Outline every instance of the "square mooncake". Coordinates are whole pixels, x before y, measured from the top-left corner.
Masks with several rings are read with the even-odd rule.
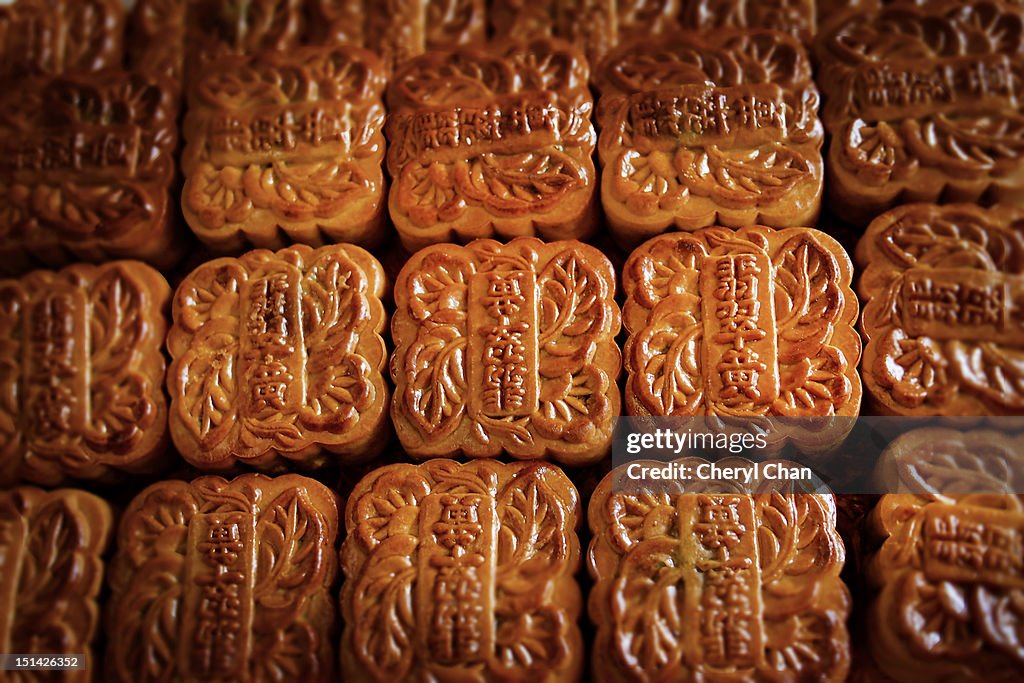
[[[439,458],[420,465],[400,464],[378,469],[358,483],[347,504],[345,521],[348,534],[342,548],[342,567],[346,577],[341,598],[345,627],[340,648],[343,680],[355,683],[430,680],[448,681],[485,680],[554,682],[579,680],[583,666],[583,644],[577,621],[583,600],[574,576],[579,564],[580,549],[576,531],[579,500],[576,490],[560,469],[544,463],[456,462]]]

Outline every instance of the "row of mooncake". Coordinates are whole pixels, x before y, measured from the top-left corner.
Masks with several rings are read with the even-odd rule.
[[[262,32],[234,44],[209,28],[233,19],[236,32],[256,21],[227,2],[189,3],[188,19],[210,32],[188,43],[195,65],[181,89],[152,69],[121,70],[98,56],[92,68],[10,82],[0,121],[0,268],[19,271],[34,259],[53,265],[76,259],[140,258],[166,269],[181,252],[177,207],[197,237],[216,252],[340,241],[370,245],[385,238],[390,220],[410,250],[437,242],[535,235],[549,240],[585,238],[605,221],[618,240],[629,247],[666,230],[761,224],[779,228],[815,224],[823,206],[861,226],[891,206],[914,200],[1020,204],[1024,198],[1024,122],[1017,103],[1024,41],[1024,9],[1009,0],[901,4],[847,14],[817,36],[818,85],[807,50],[796,37],[767,29],[723,28],[712,34],[670,33],[616,46],[591,67],[583,51],[564,40],[544,37],[453,48],[456,39],[394,64],[337,36],[319,44],[295,47],[301,4],[274,1]],[[181,201],[175,183],[179,108],[184,101]]]
[[[403,464],[378,468],[358,483],[342,510],[337,494],[315,480],[293,474],[158,482],[141,492],[125,509],[115,536],[112,511],[104,501],[84,491],[17,488],[0,494],[0,638],[10,652],[81,654],[84,666],[61,680],[158,681],[576,681],[584,677],[596,681],[714,680],[918,683],[924,671],[939,680],[1013,682],[1023,661],[1014,634],[1019,633],[1024,505],[1019,497],[883,495],[867,521],[873,549],[865,558],[867,585],[851,584],[870,597],[858,618],[867,621],[865,658],[851,616],[850,590],[839,575],[847,561],[833,495],[751,493],[736,488],[623,493],[606,477],[589,500],[589,613],[597,634],[585,647],[579,623],[584,595],[576,576],[580,563],[580,500],[572,482],[553,464],[435,459],[421,465]],[[106,653],[92,651],[102,619]],[[343,627],[338,628],[339,541],[342,535],[340,609]],[[103,605],[97,605],[104,574],[110,589]],[[112,536],[117,551],[106,566],[103,559]]]
[[[571,466],[592,463],[608,455],[616,415],[858,416],[862,411],[862,378],[870,399],[863,412],[896,415],[1014,415],[1024,411],[1024,377],[1016,360],[1024,339],[1020,284],[1024,260],[1024,211],[920,204],[895,209],[875,221],[857,248],[863,316],[852,288],[852,260],[832,237],[810,228],[714,228],[655,237],[634,251],[621,271],[624,307],[616,302],[617,276],[609,260],[594,247],[576,241],[543,242],[533,238],[428,247],[412,255],[389,289],[382,267],[367,251],[351,245],[261,250],[205,262],[182,280],[174,296],[162,275],[136,261],[72,266],[60,272],[40,271],[0,284],[0,429],[4,478],[54,485],[68,477],[83,479],[163,471],[169,435],[180,455],[203,471],[228,471],[241,463],[268,471],[366,459],[385,446],[392,424],[403,449],[412,456],[549,458]],[[833,448],[846,433],[838,424],[797,445],[811,450]],[[386,381],[385,304],[392,293],[390,381]],[[628,335],[620,351],[617,339],[622,322]],[[617,381],[625,368],[624,401]],[[164,318],[172,297],[172,325]],[[165,374],[164,344],[172,360]]]

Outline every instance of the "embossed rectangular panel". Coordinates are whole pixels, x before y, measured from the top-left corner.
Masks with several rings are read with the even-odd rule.
[[[647,491],[621,491],[614,482],[626,474],[623,466],[605,477],[591,496],[589,571],[595,581],[588,608],[597,633],[591,650],[593,679],[602,683],[648,680],[814,680],[842,683],[850,667],[850,638],[845,624],[850,612],[850,595],[840,576],[846,556],[835,524],[835,504],[833,495],[749,493],[745,491],[713,492],[704,481]],[[698,467],[707,461],[689,457],[688,466]]]
[[[475,457],[494,457],[506,453],[518,458],[552,457],[568,464],[581,464],[602,458],[610,447],[614,416],[620,411],[616,381],[622,359],[614,340],[620,324],[614,297],[614,272],[606,257],[592,247],[573,241],[544,243],[534,238],[518,238],[506,244],[480,239],[465,246],[439,245],[418,251],[399,273],[395,287],[396,313],[391,332],[396,346],[390,370],[396,389],[391,408],[392,420],[405,451],[415,457],[449,456],[460,452]]]
[[[151,473],[163,466],[167,430],[167,407],[162,388],[165,365],[161,350],[166,329],[164,309],[170,297],[169,285],[158,272],[138,262],[113,262],[101,266],[75,265],[60,271],[36,271],[18,280],[0,280],[0,381],[4,394],[14,398],[0,403],[0,481],[25,480],[53,486],[66,478],[88,479],[109,478],[114,472]]]
[[[386,280],[382,267],[367,251],[352,245],[335,245],[315,249],[300,245],[274,253],[257,249],[238,258],[224,258],[205,263],[186,277],[176,292],[173,309],[174,323],[166,341],[173,360],[166,382],[172,399],[170,429],[175,444],[184,458],[200,469],[226,470],[241,462],[260,468],[277,467],[288,461],[319,467],[333,454],[351,460],[367,457],[381,448],[388,393],[382,374],[386,354],[381,335],[386,319],[381,300]]]
[[[601,200],[610,226],[619,241],[631,245],[668,230],[691,230],[713,225],[739,226],[757,224],[779,227],[813,225],[821,208],[823,169],[821,150],[823,130],[817,114],[819,97],[806,52],[797,39],[775,31],[732,28],[721,28],[709,34],[678,31],[625,43],[611,52],[594,75],[600,95],[598,110],[599,139],[597,148],[602,169]]]
[[[756,668],[764,665],[764,622],[760,562],[756,535],[755,508],[753,498],[743,495],[678,495],[676,504],[681,525],[679,537],[695,539],[690,551],[681,555],[681,566],[686,575],[684,597],[684,638],[688,659],[711,670]]]
[[[924,528],[923,569],[931,581],[976,581],[1012,589],[1024,589],[1024,519],[1021,515],[991,509],[934,505],[928,507]]]
[[[627,124],[633,132],[635,141],[657,138],[677,139],[683,143],[692,145],[709,144],[730,145],[785,141],[790,133],[786,118],[787,109],[781,88],[774,84],[755,84],[745,87],[711,87],[701,84],[686,84],[678,87],[639,92],[628,96]]]
[[[137,258],[162,268],[170,267],[180,255],[180,243],[176,235],[170,193],[175,174],[178,102],[172,84],[155,74],[110,68],[92,72],[75,71],[64,75],[28,77],[0,95],[0,109],[5,113],[0,125],[0,255],[0,273],[19,273],[39,262],[53,266],[76,260],[103,262],[115,258]]]
[[[624,323],[629,333],[624,349],[624,364],[629,376],[626,386],[626,410],[629,415],[678,416],[705,415],[762,416],[858,416],[863,388],[857,370],[862,343],[854,327],[860,308],[851,288],[853,267],[843,247],[830,236],[812,228],[773,229],[753,226],[734,230],[718,227],[652,238],[632,253],[622,270],[625,293]],[[837,445],[853,425],[840,419],[818,429],[795,429],[787,435],[802,449],[816,451]]]
[[[827,103],[822,118],[831,136],[828,163],[835,209],[848,221],[866,224],[886,209],[911,201],[974,201],[1019,204],[1024,200],[1024,116],[1021,112],[1021,75],[1024,70],[1023,6],[1011,0],[947,0],[917,4],[910,8],[882,6],[873,11],[850,13],[818,37],[816,48],[822,63],[820,83]]]
[[[1012,680],[1020,676],[1023,655],[1015,646],[1023,617],[1008,606],[1024,600],[1024,498],[1014,495],[937,496],[931,495],[889,494],[882,497],[867,522],[877,550],[869,559],[870,600],[866,617],[868,646],[877,669],[895,683],[913,683],[926,676],[938,679],[956,677],[965,681]],[[970,450],[989,445],[993,432],[961,435],[960,445],[969,447],[963,462],[971,462]],[[924,461],[934,452],[936,432],[949,431],[924,429],[922,445],[915,448]]]
[[[78,655],[80,668],[60,673],[60,680],[70,683],[86,683],[100,678],[93,647],[98,634],[99,608],[97,604],[104,572],[103,558],[111,536],[113,517],[109,505],[98,497],[80,490],[62,489],[46,492],[32,487],[16,487],[0,492],[0,651],[27,655]],[[5,673],[0,676],[7,680],[24,680],[20,675]],[[28,674],[27,680],[36,680],[36,674]]]
[[[291,240],[315,245],[339,241],[373,244],[383,236],[384,182],[381,166],[384,154],[383,66],[375,54],[357,47],[299,47],[285,52],[264,52],[243,56],[223,56],[199,73],[191,89],[190,106],[183,130],[187,142],[181,162],[186,181],[183,193],[183,211],[191,228],[203,242],[218,250],[236,250],[248,242],[263,247],[281,247]]]
[[[212,681],[251,682],[277,680],[284,670],[290,679],[321,683],[336,680],[334,650],[336,607],[331,596],[337,570],[338,507],[336,495],[317,481],[290,473],[275,478],[250,473],[229,481],[216,477],[157,483],[142,491],[127,508],[121,521],[118,550],[109,573],[111,594],[107,609],[105,681],[136,682],[142,672],[155,679],[189,682]]]
[[[1007,206],[988,209],[966,204],[939,205],[913,204],[890,210],[873,221],[858,244],[856,254],[862,272],[857,291],[867,303],[861,324],[866,343],[864,358],[864,381],[876,410],[884,414],[930,416],[938,415],[1018,415],[1024,412],[1024,384],[1019,366],[1013,359],[1024,349],[1024,311],[1020,304],[1024,291],[1024,210]]]
[[[421,465],[401,464],[377,468],[355,486],[346,508],[347,535],[341,554],[345,578],[341,598],[345,627],[341,643],[342,679],[355,683],[418,680],[450,680],[563,681],[579,679],[583,664],[583,644],[577,623],[582,599],[574,576],[579,560],[579,543],[576,534],[578,498],[575,488],[559,469],[544,463],[458,462],[435,458]]]
[[[433,51],[405,62],[394,74],[386,91],[389,114],[386,130],[389,142],[387,165],[393,181],[389,191],[389,212],[404,244],[410,251],[435,243],[498,236],[538,235],[547,239],[579,238],[593,232],[596,177],[591,157],[596,137],[590,119],[593,102],[587,85],[589,66],[581,51],[558,39],[539,38],[532,41],[500,43],[488,50],[466,47]]]
[[[422,500],[419,535],[422,540],[418,553],[417,612],[418,658],[447,666],[463,667],[486,663],[495,646],[494,626],[495,574],[498,522],[493,497],[475,494],[430,494]]]
[[[720,405],[728,409],[756,403],[773,403],[779,396],[778,342],[773,297],[773,267],[766,253],[706,257],[700,271],[700,292],[704,325],[707,342],[704,346],[703,366],[706,376],[707,400],[716,410]]]
[[[8,137],[3,140],[4,147],[0,152],[0,172],[11,174],[21,171],[38,173],[46,171],[74,170],[100,178],[115,180],[120,177],[135,178],[137,171],[141,148],[142,130],[139,126],[127,125],[100,126],[85,124],[75,129],[56,131],[46,131],[15,137]]]
[[[185,592],[183,620],[184,630],[178,649],[178,658],[188,676],[203,679],[225,676],[238,678],[244,676],[253,653],[251,646],[255,603],[256,535],[255,531],[256,517],[247,511],[237,512],[195,514],[188,523],[188,552],[185,584],[197,588]]]
[[[123,50],[124,4],[121,0],[9,0],[0,7],[0,76],[6,80],[38,73],[54,74],[76,70],[94,70],[120,65]]]
[[[468,293],[469,312],[468,367],[471,389],[469,394],[471,411],[491,417],[527,416],[538,410],[539,382],[537,376],[538,351],[536,274],[528,271],[475,273],[471,279]]]
[[[926,268],[907,270],[902,290],[905,327],[909,335],[916,337],[926,336],[935,339],[958,339],[968,336],[988,339],[994,343],[1012,345],[1024,339],[1024,318],[1016,314],[1014,303],[1024,297],[1024,276],[985,272],[981,270],[948,268]]]

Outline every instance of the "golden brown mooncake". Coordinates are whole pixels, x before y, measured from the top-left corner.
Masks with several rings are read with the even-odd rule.
[[[557,0],[490,0],[488,14],[495,38],[499,40],[520,40],[547,37],[556,37],[566,40],[583,52],[591,63],[595,63],[618,42],[618,20],[616,13],[622,13],[621,4],[613,0],[577,0],[573,2],[564,2]]]
[[[947,0],[919,4],[900,3],[869,13],[852,13],[838,25],[819,35],[817,47],[822,65],[820,84],[828,102],[821,115],[831,137],[828,159],[831,200],[838,214],[865,224],[886,208],[910,202],[939,201],[1024,202],[1024,123],[1019,92],[1024,71],[1024,6],[993,0]]]
[[[740,485],[710,486],[662,481],[660,486],[627,485],[620,480],[626,468],[620,467],[604,478],[591,498],[589,509],[591,540],[587,566],[595,582],[587,606],[596,630],[590,671],[600,683],[635,681],[845,681],[850,662],[850,644],[846,624],[850,609],[849,592],[840,577],[846,555],[836,527],[835,505],[832,494],[751,494]]]
[[[558,468],[544,463],[457,462],[437,458],[420,465],[401,464],[380,468],[361,481],[349,498],[345,518],[348,535],[342,547],[342,568],[346,576],[341,597],[345,626],[341,644],[342,678],[352,683],[422,680],[451,681],[578,681],[583,667],[584,649],[577,621],[583,601],[574,576],[579,564],[578,497],[575,488]]]
[[[279,248],[292,241],[316,245],[340,241],[369,244],[383,237],[384,181],[381,165],[384,157],[383,66],[375,55],[358,47],[303,47],[284,52],[263,52],[245,56],[224,56],[205,69],[191,86],[190,108],[183,129],[186,140],[181,166],[186,178],[181,205],[190,227],[204,243],[216,250],[235,250],[249,242],[260,247]]]
[[[86,479],[110,478],[115,472],[150,473],[162,467],[167,441],[167,404],[162,389],[165,367],[162,351],[167,324],[164,316],[171,290],[161,275],[143,263],[124,261],[97,266],[78,264],[59,271],[35,271],[19,279],[0,280],[0,483],[21,479],[53,487],[67,478]]]
[[[819,97],[807,55],[797,38],[773,31],[723,28],[705,36],[694,32],[680,32],[621,45],[596,68],[595,81],[601,94],[598,110],[599,137],[598,150],[602,169],[601,198],[608,224],[619,241],[630,246],[669,229],[692,230],[713,225],[739,226],[754,224],[785,227],[814,224],[820,211],[823,176],[821,149],[824,131],[817,117]]]
[[[256,250],[237,258],[218,258],[199,267],[182,281],[173,300],[173,326],[166,339],[172,360],[166,385],[171,396],[170,431],[179,453],[194,466],[206,470],[227,470],[240,463],[255,467],[280,469],[289,462],[309,467],[320,466],[332,456],[355,461],[384,446],[381,439],[387,427],[388,390],[382,374],[387,354],[380,334],[387,320],[380,298],[386,285],[382,266],[366,251],[350,244],[316,248],[300,245],[276,252]]]
[[[121,0],[9,0],[0,7],[0,78],[7,79],[36,74],[58,74],[68,70],[96,70],[108,67],[120,66],[123,53],[124,7]]]
[[[161,267],[171,266],[179,254],[169,189],[175,175],[177,101],[169,84],[157,75],[111,69],[26,79],[0,95],[0,273],[24,272],[36,261],[58,266],[71,260],[105,261],[114,258],[137,258]]]
[[[632,253],[622,272],[626,299],[622,317],[629,335],[624,348],[624,364],[628,374],[625,396],[627,413],[639,416],[710,416],[854,417],[859,414],[862,390],[857,368],[862,346],[854,326],[860,306],[851,289],[852,265],[848,255],[832,237],[811,228],[770,229],[759,225],[739,229],[713,228],[654,237]],[[827,447],[850,431],[852,420],[832,420],[802,437],[792,434],[798,445]]]
[[[98,679],[93,647],[99,619],[97,600],[102,585],[104,567],[102,559],[110,539],[113,522],[110,506],[100,498],[80,490],[65,489],[46,492],[30,486],[0,491],[0,648],[5,653],[45,655],[77,655],[82,666],[51,677],[43,673],[3,673],[4,681],[60,680],[69,683],[87,683]]]
[[[886,415],[1020,415],[1024,409],[1024,372],[1019,357],[1024,345],[1024,317],[1019,302],[1024,293],[1024,209],[1004,207],[985,210],[969,204],[940,206],[917,204],[896,208],[876,218],[861,239],[856,250],[858,264],[863,268],[857,291],[866,302],[861,328],[866,344],[862,374],[874,409]]]
[[[490,237],[541,236],[548,240],[583,237],[595,229],[596,177],[591,155],[596,138],[590,120],[592,101],[587,84],[588,68],[584,55],[567,43],[552,38],[507,44],[490,52],[467,47],[431,52],[406,62],[391,79],[387,95],[389,116],[386,128],[389,142],[387,165],[393,182],[389,194],[389,213],[405,246],[412,250],[434,243]]]
[[[390,414],[405,452],[415,457],[453,456],[494,457],[506,453],[517,459],[553,458],[565,464],[582,465],[601,459],[610,450],[614,417],[620,413],[620,397],[616,382],[622,360],[615,339],[620,327],[620,314],[614,300],[615,276],[608,259],[594,248],[574,241],[544,243],[534,238],[520,238],[505,244],[482,239],[465,246],[439,245],[416,252],[398,276],[395,287],[396,312],[391,326],[395,349],[391,359],[391,376],[396,386]]]
[[[111,595],[105,611],[107,645],[105,662],[106,680],[121,682],[152,681],[237,681],[241,683],[288,680],[322,683],[335,680],[336,603],[333,593],[337,571],[338,505],[336,494],[315,480],[292,474],[273,478],[251,473],[230,481],[209,475],[190,482],[164,481],[146,488],[130,503],[120,522],[117,553],[108,572]]]
[[[1024,602],[1024,500],[1014,495],[971,495],[961,496],[893,494],[883,496],[871,517],[872,531],[881,541],[880,549],[870,562],[868,578],[875,591],[868,613],[868,642],[876,666],[896,683],[916,683],[923,680],[1005,683],[1019,681],[1024,659],[1020,638],[1022,617],[1019,606]]]

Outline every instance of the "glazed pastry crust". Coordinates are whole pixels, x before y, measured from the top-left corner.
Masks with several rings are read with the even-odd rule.
[[[477,240],[466,246],[440,245],[417,252],[402,269],[395,286],[396,313],[391,328],[396,351],[391,356],[391,375],[396,387],[392,403],[392,419],[403,448],[414,457],[454,456],[493,457],[506,453],[517,459],[552,458],[570,466],[591,463],[605,456],[611,445],[613,418],[620,410],[620,397],[616,384],[622,358],[614,339],[620,328],[620,315],[614,300],[615,280],[612,265],[602,253],[575,240],[545,243],[533,238],[519,238],[503,245],[491,240]]]
[[[950,416],[1019,415],[1024,409],[1024,374],[1017,359],[1024,341],[1024,318],[1015,302],[1021,297],[1020,279],[1024,269],[1024,210],[1007,206],[985,209],[965,204],[946,205],[914,204],[891,210],[874,220],[856,247],[857,263],[863,268],[857,291],[866,303],[860,326],[866,343],[862,373],[874,409],[881,414],[915,416]]]
[[[387,424],[388,391],[382,373],[387,355],[381,333],[387,321],[381,300],[387,282],[381,266],[367,251],[352,245],[335,245],[314,249],[301,244],[278,252],[256,250],[237,258],[221,258],[202,265],[183,280],[173,300],[173,325],[166,340],[172,360],[166,385],[171,396],[170,431],[179,453],[194,466],[207,470],[228,470],[239,464],[277,471],[289,463],[318,468],[332,455],[348,461],[366,458],[380,449]]]
[[[420,465],[398,464],[377,469],[356,485],[346,508],[347,537],[342,549],[342,567],[346,577],[341,598],[345,627],[340,648],[343,679],[360,683],[403,680],[514,681],[576,681],[582,676],[584,647],[577,623],[583,600],[574,576],[581,552],[576,534],[579,498],[570,480],[556,467],[543,463],[503,463],[487,460],[462,464],[438,458]]]
[[[142,262],[120,261],[97,266],[80,264],[57,271],[35,271],[17,280],[0,280],[0,385],[6,398],[0,406],[0,479],[9,483],[20,479],[53,487],[67,479],[109,479],[121,473],[153,473],[164,467],[167,442],[167,403],[162,390],[165,368],[162,350],[167,324],[164,316],[172,293],[164,277]]]

